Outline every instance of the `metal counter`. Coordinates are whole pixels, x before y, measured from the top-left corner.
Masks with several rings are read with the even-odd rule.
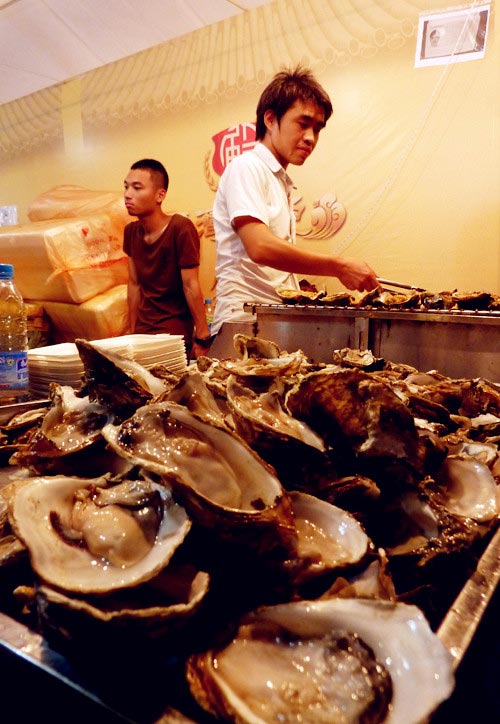
[[[348,347],[371,350],[375,356],[410,365],[421,371],[436,370],[452,378],[467,378],[484,377],[493,381],[500,381],[500,312],[387,310],[377,309],[337,308],[324,306],[279,304],[275,305],[247,303],[244,310],[256,314],[255,335],[275,341],[281,348],[291,352],[301,348],[314,362],[332,362],[332,350]]]

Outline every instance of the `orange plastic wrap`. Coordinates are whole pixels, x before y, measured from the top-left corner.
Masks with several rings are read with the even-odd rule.
[[[124,224],[131,220],[125,207],[122,192],[94,190],[75,185],[66,184],[57,186],[39,195],[28,208],[28,218],[32,221],[44,221],[54,219],[83,217],[90,215],[106,213]]]
[[[72,342],[79,337],[91,340],[101,339],[120,336],[128,332],[127,284],[122,284],[79,305],[56,302],[44,302],[45,311],[51,322],[52,336],[52,343]]]
[[[99,294],[128,280],[128,260],[122,249],[125,221],[108,213],[101,213],[82,218],[68,218],[39,221],[24,225],[0,227],[0,260],[14,265],[18,289],[25,300],[79,303],[84,302]]]

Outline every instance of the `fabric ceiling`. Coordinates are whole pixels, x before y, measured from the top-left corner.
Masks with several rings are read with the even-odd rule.
[[[29,0],[0,0],[0,104],[4,104],[128,56],[272,1],[268,0],[146,0],[140,3],[135,0]]]

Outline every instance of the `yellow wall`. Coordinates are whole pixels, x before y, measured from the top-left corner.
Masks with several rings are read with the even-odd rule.
[[[447,9],[435,0],[386,3],[382,0],[277,0],[270,4],[88,74],[65,84],[0,107],[1,157],[0,204],[17,204],[21,224],[27,221],[27,210],[37,195],[59,184],[76,184],[94,189],[120,190],[130,163],[148,155],[163,160],[172,178],[165,208],[187,212],[193,219],[212,208],[214,193],[206,164],[213,149],[211,136],[230,125],[253,120],[259,93],[277,69],[301,61],[311,67],[333,98],[334,114],[322,134],[317,150],[303,167],[289,169],[307,208],[301,223],[307,225],[315,202],[326,193],[334,194],[347,210],[346,222],[334,236],[320,241],[301,237],[300,243],[322,250],[365,258],[382,277],[402,280],[432,289],[488,290],[500,294],[500,53],[495,30],[495,5],[493,1],[485,59],[425,68],[413,67],[419,13]],[[203,238],[202,282],[207,296],[213,281],[214,244]],[[339,288],[336,282],[327,282],[331,291]]]

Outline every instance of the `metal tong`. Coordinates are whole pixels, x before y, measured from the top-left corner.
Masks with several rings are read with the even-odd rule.
[[[414,291],[421,292],[427,291],[423,288],[419,287],[401,283],[377,277],[377,280],[382,287],[392,287]]]

